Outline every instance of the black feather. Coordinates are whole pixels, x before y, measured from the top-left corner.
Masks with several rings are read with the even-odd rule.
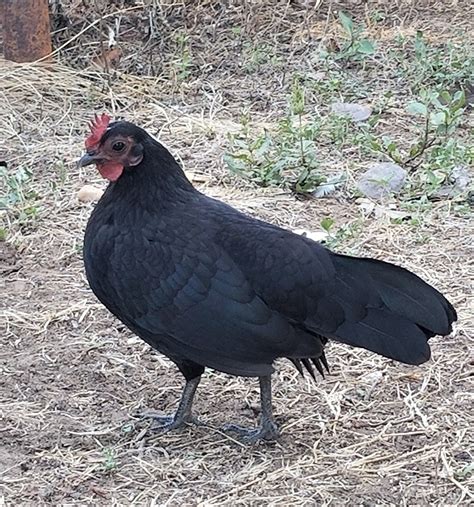
[[[312,365],[309,359],[307,358],[303,358],[302,357],[301,362],[310,375],[313,379],[314,380],[316,380],[315,373]]]
[[[298,371],[301,376],[304,377],[304,371],[302,367],[300,359],[290,358],[290,360]]]
[[[328,364],[324,351],[322,351],[322,353],[319,359],[321,359],[320,360],[328,373],[330,373],[329,365]]]
[[[325,376],[324,371],[323,369],[320,361],[319,358],[311,358],[311,360],[320,374],[324,379]]]

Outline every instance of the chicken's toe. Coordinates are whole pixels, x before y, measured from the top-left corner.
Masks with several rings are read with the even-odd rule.
[[[266,421],[257,428],[248,428],[233,424],[227,424],[222,428],[224,432],[233,433],[237,434],[244,442],[252,444],[262,441],[267,442],[276,440],[279,436],[279,431],[277,425],[272,421]]]
[[[151,427],[153,431],[161,432],[165,432],[183,427],[192,424],[197,425],[201,425],[201,422],[195,417],[191,415],[187,415],[184,417],[177,417],[177,415],[164,415],[154,411],[148,411],[141,414],[141,417],[153,420]]]

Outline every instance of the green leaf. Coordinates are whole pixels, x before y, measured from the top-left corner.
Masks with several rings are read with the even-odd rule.
[[[420,146],[417,142],[417,144],[411,146],[410,150],[409,151],[409,155],[410,157],[414,157],[418,155],[420,152]]]
[[[371,139],[370,142],[370,146],[374,151],[378,151],[378,152],[382,151],[382,147],[380,143],[375,139]]]
[[[353,22],[351,18],[346,14],[342,11],[339,11],[339,19],[343,27],[349,36],[352,38],[353,34]]]
[[[255,148],[255,155],[257,158],[261,158],[265,156],[270,150],[272,145],[272,140],[270,136],[269,136],[267,132],[264,137],[258,140],[259,142],[257,146]]]
[[[428,111],[426,105],[420,102],[412,102],[407,105],[407,110],[410,114],[426,116]]]
[[[397,151],[397,147],[396,143],[392,141],[386,146],[387,151],[391,154]]]
[[[464,90],[459,90],[454,94],[453,101],[457,102],[461,102],[463,106],[465,103],[465,94]]]
[[[446,90],[445,90],[440,93],[441,100],[442,99],[445,103],[449,104],[452,100],[451,94]]]
[[[324,230],[329,233],[334,223],[334,219],[330,218],[331,217],[327,217],[322,220],[321,220],[320,224],[323,229]]]
[[[315,150],[315,144],[313,140],[307,139],[303,139],[302,144],[304,153]]]
[[[444,106],[439,99],[439,97],[438,95],[434,95],[429,98],[431,104],[437,108],[443,108]]]
[[[248,151],[248,142],[243,140],[234,139],[232,142],[232,150],[234,151],[239,150]]]
[[[233,155],[225,154],[223,158],[223,159],[225,163],[232,172],[239,173],[245,172],[246,166],[246,164],[241,160]]]
[[[375,48],[374,43],[373,43],[367,39],[363,39],[358,42],[357,46],[357,50],[359,53],[368,54],[372,54],[375,52]]]
[[[471,475],[474,471],[474,463],[470,463],[466,465],[459,471],[454,473],[459,478],[463,479]]]
[[[437,186],[443,182],[445,178],[445,175],[443,175],[438,172],[433,171],[429,169],[426,173],[427,180],[429,184],[436,186]]]
[[[434,113],[430,116],[430,120],[433,125],[435,126],[439,126],[443,125],[447,122],[448,116],[447,112],[446,111],[442,111],[440,112]]]
[[[451,105],[451,109],[454,113],[455,112],[461,111],[461,115],[464,110],[462,109],[466,104],[466,99],[465,94],[463,90],[460,90],[454,95],[452,104]]]

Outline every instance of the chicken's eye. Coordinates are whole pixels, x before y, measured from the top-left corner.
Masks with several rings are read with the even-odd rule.
[[[125,143],[120,141],[113,143],[112,148],[113,150],[118,152],[122,151],[125,147]]]

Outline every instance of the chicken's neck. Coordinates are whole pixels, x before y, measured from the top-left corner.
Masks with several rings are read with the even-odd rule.
[[[155,208],[178,202],[189,201],[197,192],[187,178],[179,165],[166,148],[150,138],[145,147],[143,160],[139,165],[125,169],[121,177],[115,183],[111,184],[112,190],[116,198],[122,201],[129,201],[139,202],[141,206],[146,206],[148,201]]]

